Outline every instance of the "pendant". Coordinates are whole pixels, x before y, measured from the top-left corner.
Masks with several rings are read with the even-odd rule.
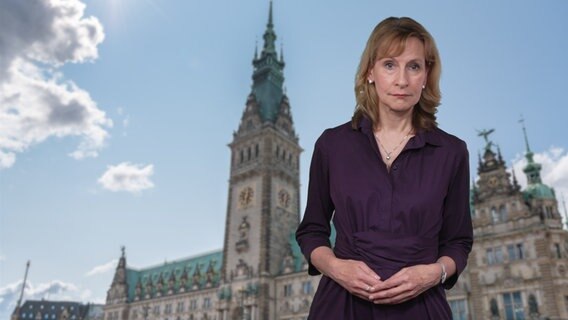
[[[390,160],[390,156],[387,156],[386,159],[389,160]]]

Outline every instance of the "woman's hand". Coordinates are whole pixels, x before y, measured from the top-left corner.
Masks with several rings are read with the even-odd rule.
[[[312,264],[321,272],[336,282],[352,294],[369,301],[369,293],[371,288],[380,286],[382,282],[377,274],[362,261],[343,259],[337,258],[330,248],[322,246],[313,250],[310,257]]]
[[[413,298],[439,283],[442,269],[439,263],[424,265],[417,265],[404,268],[385,281],[377,285],[372,287],[369,293],[367,293],[367,299],[377,304],[396,304],[404,302]]]
[[[372,301],[369,298],[369,294],[372,287],[380,286],[383,282],[381,281],[379,276],[362,261],[340,259],[336,258],[331,264],[331,267],[328,276],[352,294],[368,301]]]

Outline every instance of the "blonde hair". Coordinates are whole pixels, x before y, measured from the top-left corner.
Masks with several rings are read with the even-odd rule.
[[[428,31],[419,23],[409,17],[390,17],[379,23],[372,32],[363,51],[357,72],[355,82],[356,107],[352,120],[352,128],[357,129],[359,122],[363,116],[369,118],[374,126],[378,123],[379,117],[377,110],[379,100],[374,85],[368,83],[368,76],[377,61],[385,57],[392,57],[400,55],[405,49],[406,41],[411,37],[417,38],[424,44],[426,65],[428,72],[426,86],[417,104],[413,110],[413,125],[415,129],[431,129],[437,126],[435,114],[440,103],[441,95],[439,84],[441,72],[441,64],[439,54],[434,40]]]

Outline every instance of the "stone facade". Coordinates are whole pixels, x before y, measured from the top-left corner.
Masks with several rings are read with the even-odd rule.
[[[566,272],[568,264],[568,233],[563,229],[561,216],[558,210],[556,198],[553,189],[543,184],[540,177],[540,165],[534,162],[527,140],[527,165],[523,171],[527,175],[528,185],[525,190],[521,190],[514,173],[511,178],[498,148],[495,154],[493,143],[486,138],[490,132],[485,133],[487,144],[482,157],[479,158],[478,170],[479,178],[472,188],[471,196],[472,208],[472,220],[474,228],[474,245],[468,262],[468,266],[455,289],[449,291],[448,298],[454,312],[454,319],[568,319],[568,278]]]

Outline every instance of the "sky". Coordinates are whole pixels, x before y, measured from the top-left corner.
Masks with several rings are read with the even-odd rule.
[[[260,49],[268,15],[269,0],[231,1],[177,0],[0,0],[0,319],[7,319],[16,304],[27,260],[32,260],[24,299],[74,300],[103,303],[123,244],[129,267],[143,268],[223,248],[230,155],[227,145],[238,126],[252,82],[252,60],[257,42]],[[499,146],[509,168],[514,167],[521,185],[527,184],[523,172],[525,144],[519,119],[524,117],[531,149],[543,167],[543,182],[555,188],[563,214],[562,195],[568,196],[568,144],[565,131],[568,114],[566,101],[568,1],[389,1],[325,1],[275,0],[273,15],[278,47],[284,51],[286,86],[295,126],[304,152],[301,157],[301,207],[306,201],[307,172],[314,142],[324,129],[349,121],[354,107],[353,80],[360,56],[370,32],[379,21],[390,16],[410,16],[423,24],[435,38],[442,58],[442,104],[437,115],[440,127],[468,142],[472,177],[476,177],[477,155],[485,145],[476,130],[495,129],[490,139]]]

